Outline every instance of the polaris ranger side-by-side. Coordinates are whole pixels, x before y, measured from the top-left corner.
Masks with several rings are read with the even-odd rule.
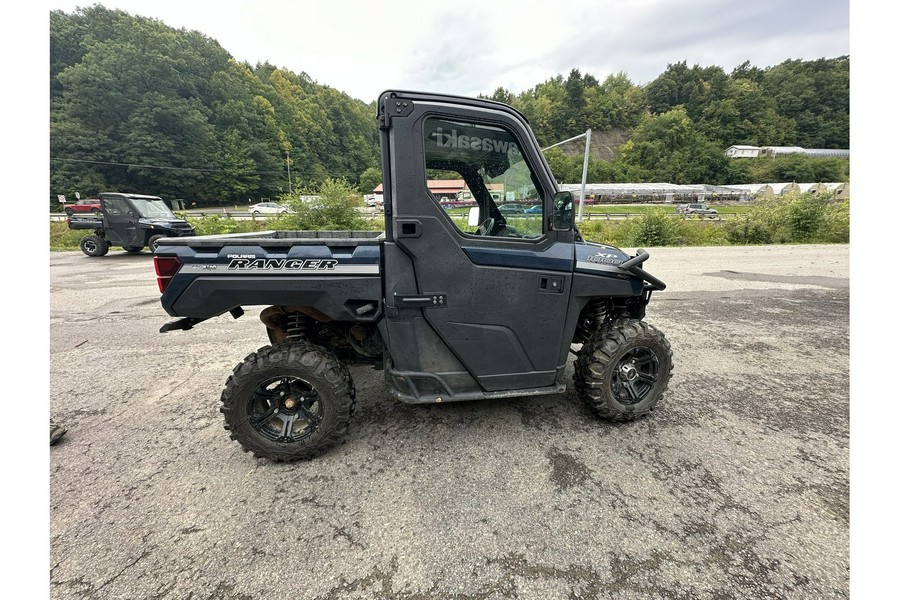
[[[134,194],[116,193],[99,193],[99,215],[94,217],[77,218],[67,217],[68,228],[75,230],[92,230],[93,234],[81,239],[80,246],[82,252],[88,256],[95,257],[107,255],[110,246],[120,246],[129,253],[139,253],[146,247],[153,251],[159,239],[170,236],[174,237],[195,235],[195,229],[186,221],[177,217],[159,197]]]
[[[672,352],[664,334],[642,320],[652,293],[666,285],[640,268],[649,255],[641,249],[632,257],[615,247],[583,241],[574,223],[572,194],[560,191],[524,117],[510,106],[491,101],[425,93],[388,91],[378,101],[384,193],[384,233],[285,231],[162,239],[153,257],[165,311],[178,319],[163,326],[160,331],[187,330],[207,319],[229,312],[237,319],[248,305],[267,306],[259,313],[271,344],[252,353],[233,369],[221,397],[225,426],[246,451],[277,461],[311,458],[337,443],[347,430],[357,394],[347,364],[370,364],[383,370],[392,395],[405,403],[424,403],[559,394],[567,388],[564,378],[569,352],[576,353],[574,384],[579,395],[601,417],[614,421],[628,421],[649,413],[664,396],[672,367]],[[463,178],[477,203],[468,225],[458,223],[428,190],[428,178]],[[492,195],[498,194],[505,202],[540,203],[543,213],[504,216]]]

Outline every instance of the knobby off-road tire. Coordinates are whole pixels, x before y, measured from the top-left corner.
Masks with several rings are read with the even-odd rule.
[[[80,242],[80,248],[84,254],[90,257],[98,257],[106,255],[109,250],[109,244],[105,239],[95,235],[84,237]]]
[[[597,415],[606,420],[618,422],[634,420],[651,412],[661,400],[667,388],[673,364],[671,347],[663,334],[653,326],[639,320],[621,319],[613,322],[609,327],[594,333],[583,346],[575,363],[575,387],[580,397]]]
[[[246,357],[233,371],[227,381],[221,398],[226,430],[230,431],[230,437],[241,445],[243,450],[276,462],[310,459],[324,452],[338,443],[347,431],[355,402],[355,389],[348,368],[325,348],[306,342],[286,342],[264,347]]]
[[[162,234],[156,234],[158,235],[151,236],[148,241],[148,247],[151,253],[155,253],[156,248],[160,239],[168,237]]]

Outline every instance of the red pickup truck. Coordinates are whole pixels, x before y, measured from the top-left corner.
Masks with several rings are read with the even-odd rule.
[[[75,203],[69,204],[63,204],[63,210],[67,216],[71,216],[75,213],[92,213],[98,216],[101,212],[101,205],[99,199],[83,199],[79,200]]]

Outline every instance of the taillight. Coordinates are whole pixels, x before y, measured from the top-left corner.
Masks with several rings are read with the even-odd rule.
[[[181,265],[180,260],[176,257],[162,256],[154,255],[154,264],[160,293],[163,293],[173,277],[176,273]]]

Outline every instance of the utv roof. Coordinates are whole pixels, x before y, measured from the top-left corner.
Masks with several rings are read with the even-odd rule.
[[[492,105],[492,107],[514,113],[527,123],[529,122],[526,116],[517,109],[507,104],[493,100],[448,94],[427,92],[422,92],[407,90],[386,90],[379,95],[378,104],[376,108],[377,113],[380,114],[384,105],[384,100],[392,98],[429,101],[427,100],[433,100],[443,102],[451,101],[457,104],[468,106],[479,106]]]
[[[157,196],[138,194],[131,193],[113,192],[103,192],[97,195],[99,196],[111,196],[109,195],[123,196],[132,199],[162,199]]]

